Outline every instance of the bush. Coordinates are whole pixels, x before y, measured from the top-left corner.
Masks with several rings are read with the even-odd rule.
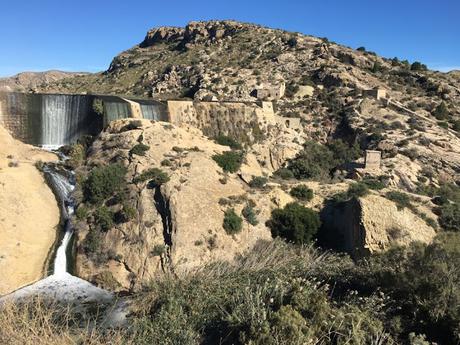
[[[295,202],[287,204],[283,209],[276,209],[272,211],[271,217],[267,224],[270,227],[273,237],[280,237],[290,242],[298,244],[306,244],[312,241],[313,238],[316,234],[320,226],[320,221],[318,213]]]
[[[294,178],[294,175],[292,171],[286,168],[279,168],[274,174],[274,175],[279,177],[285,180],[291,179]]]
[[[141,183],[150,180],[149,182],[149,186],[153,188],[154,188],[168,182],[170,179],[168,175],[160,169],[156,168],[150,168],[140,174],[133,179],[133,182],[137,184],[137,183]]]
[[[91,203],[96,204],[102,203],[105,200],[124,188],[126,184],[125,178],[126,168],[119,164],[114,164],[106,166],[94,168],[89,174],[87,178],[83,183],[83,191],[85,200]]]
[[[396,203],[398,210],[401,210],[405,208],[412,208],[411,199],[407,194],[401,192],[395,191],[390,191],[386,193],[386,197],[390,200]]]
[[[228,151],[221,154],[219,154],[212,156],[212,157],[221,168],[226,172],[233,173],[239,170],[243,160],[243,155],[241,152],[237,151]]]
[[[77,209],[75,213],[78,220],[85,220],[87,218],[89,210],[88,209],[85,205],[80,205]]]
[[[352,162],[361,157],[362,157],[363,153],[358,144],[356,142],[351,146],[342,140],[339,139],[328,142],[327,147],[332,153],[335,160],[334,165],[340,165]]]
[[[361,182],[357,182],[350,185],[347,192],[348,198],[358,198],[366,196],[369,192],[369,188],[366,184]]]
[[[257,219],[257,215],[252,206],[248,204],[243,208],[242,213],[243,216],[249,224],[255,226],[259,223]]]
[[[114,215],[106,206],[102,206],[98,208],[97,208],[94,214],[95,225],[99,226],[99,227],[101,231],[106,232],[112,228],[114,224],[113,219]]]
[[[447,231],[453,231],[460,232],[460,204],[454,203],[452,204],[447,204],[440,207],[439,223],[442,228]]]
[[[142,143],[140,143],[136,145],[130,150],[130,154],[133,155],[145,156],[146,152],[151,148],[149,146]]]
[[[307,141],[304,145],[304,149],[300,152],[298,156],[289,162],[288,169],[292,171],[293,175],[298,179],[316,179],[323,178],[329,175],[330,170],[335,166],[335,160],[332,152],[325,146],[312,141]]]
[[[220,134],[215,139],[216,142],[221,145],[230,147],[231,149],[236,150],[240,150],[242,149],[242,145],[234,139],[228,136]]]
[[[380,179],[372,178],[364,178],[362,181],[362,183],[366,185],[369,189],[376,190],[380,190],[386,187],[385,183]]]
[[[290,191],[290,195],[300,200],[305,201],[310,201],[313,197],[313,192],[311,189],[304,185],[300,185],[293,187]]]
[[[266,177],[262,177],[258,176],[257,177],[253,177],[251,181],[249,182],[249,186],[252,188],[263,188],[266,184],[268,180]]]
[[[366,52],[366,48],[362,46],[360,47],[359,48],[358,46],[357,51]]]
[[[443,101],[432,111],[432,115],[438,120],[445,120],[449,118],[449,111],[445,102]]]
[[[234,209],[233,208],[226,211],[224,216],[223,227],[227,234],[232,235],[238,233],[242,230],[242,218],[240,217],[236,214]]]
[[[97,230],[94,229],[90,229],[83,242],[83,248],[85,252],[86,253],[91,255],[92,254],[96,254],[100,252],[100,248],[102,243],[102,237],[101,233]]]
[[[410,69],[413,71],[427,71],[428,69],[426,65],[421,63],[417,61],[415,61],[415,62],[411,64]]]

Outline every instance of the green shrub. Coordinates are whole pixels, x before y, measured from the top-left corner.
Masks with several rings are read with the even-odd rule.
[[[94,168],[88,175],[87,179],[83,183],[83,191],[85,200],[94,204],[101,203],[115,193],[123,189],[126,185],[125,176],[127,169],[120,164],[112,164],[107,166]]]
[[[146,153],[150,148],[151,147],[142,143],[140,143],[136,145],[130,150],[130,154],[133,155],[145,156]]]
[[[365,184],[369,189],[376,190],[380,190],[385,188],[386,187],[385,183],[381,181],[381,179],[367,177],[369,178],[363,178],[362,183]]]
[[[143,172],[139,175],[134,178],[133,181],[135,184],[145,182],[149,180],[149,186],[153,188],[161,185],[168,182],[170,179],[168,175],[160,169],[156,168],[150,168]]]
[[[273,237],[280,237],[297,244],[306,244],[312,241],[313,238],[316,234],[320,226],[320,221],[318,213],[295,202],[287,204],[283,209],[276,209],[272,211],[271,217],[267,224],[270,227]]]
[[[369,188],[366,184],[361,182],[357,182],[350,185],[348,189],[347,194],[348,198],[358,198],[366,196],[369,192]]]
[[[242,230],[242,218],[240,217],[236,214],[234,209],[233,208],[226,211],[224,216],[223,227],[227,234],[232,235],[238,233]]]
[[[332,152],[334,160],[335,160],[334,165],[340,165],[352,162],[361,157],[362,157],[363,153],[361,149],[357,143],[355,143],[351,146],[342,140],[337,138],[337,140],[333,140],[327,143],[326,147]]]
[[[242,149],[242,145],[234,139],[228,136],[220,134],[215,139],[216,142],[221,145],[230,147],[231,149],[236,150],[240,150]]]
[[[413,71],[427,71],[428,69],[426,65],[421,63],[417,61],[415,61],[415,62],[411,64],[410,69]]]
[[[95,224],[102,230],[100,231],[106,232],[112,228],[114,224],[113,219],[114,215],[106,206],[102,206],[97,208],[94,214],[94,218]]]
[[[161,166],[165,166],[169,167],[173,165],[171,160],[167,159],[165,159],[161,161]]]
[[[305,201],[310,201],[313,197],[313,192],[311,189],[304,185],[300,185],[293,187],[290,191],[290,195],[300,200]]]
[[[449,111],[445,102],[443,101],[432,111],[432,115],[438,120],[445,120],[449,118]]]
[[[255,226],[259,223],[257,219],[257,215],[253,207],[249,204],[248,204],[243,208],[242,213],[243,217],[245,218],[248,223],[254,226]]]
[[[85,205],[80,205],[77,209],[75,213],[78,220],[85,220],[87,218],[89,210],[88,209]]]
[[[226,172],[234,173],[234,172],[238,171],[242,163],[243,159],[243,155],[241,152],[237,151],[226,151],[226,152],[212,156],[212,157],[221,168]]]
[[[359,47],[356,49],[357,51],[366,52],[366,48],[362,46],[360,47]]]
[[[274,174],[274,175],[279,177],[285,180],[291,179],[295,177],[293,172],[290,170],[286,168],[279,168]]]
[[[460,232],[460,204],[454,203],[452,204],[447,204],[440,207],[439,223],[442,228],[447,231],[455,231]]]
[[[102,235],[98,230],[92,229],[90,229],[84,240],[82,245],[85,252],[85,253],[90,254],[96,254],[100,252],[100,248],[102,244]]]
[[[268,180],[266,177],[256,176],[258,177],[253,177],[251,181],[249,182],[249,186],[252,188],[263,188],[266,184]]]
[[[307,141],[304,145],[304,149],[300,152],[298,156],[289,162],[288,169],[292,171],[293,175],[298,179],[320,179],[329,176],[330,171],[335,165],[333,153],[325,146],[312,141]]]
[[[396,203],[398,210],[401,210],[405,208],[412,208],[411,199],[407,194],[401,192],[395,191],[390,191],[386,193],[386,197],[390,200]]]

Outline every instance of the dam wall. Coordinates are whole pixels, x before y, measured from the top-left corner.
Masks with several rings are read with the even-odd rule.
[[[47,148],[55,148],[75,142],[84,135],[96,135],[113,120],[128,118],[141,118],[157,121],[166,121],[178,126],[190,125],[202,130],[205,135],[212,137],[222,134],[228,135],[247,143],[257,142],[264,137],[270,127],[279,123],[271,102],[197,102],[185,100],[170,100],[163,102],[150,99],[141,99],[111,95],[31,94],[33,93],[0,92],[0,124],[6,128],[15,138],[29,144]]]
[[[22,93],[0,93],[0,123],[16,138],[26,143],[38,146],[53,148],[72,143],[85,134],[94,134],[102,129],[100,120],[94,112],[92,108],[93,97],[85,95],[32,94]]]

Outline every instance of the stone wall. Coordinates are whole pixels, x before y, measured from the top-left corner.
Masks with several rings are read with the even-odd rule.
[[[178,126],[189,125],[201,129],[205,135],[212,137],[221,134],[229,135],[243,142],[256,142],[264,136],[269,126],[275,126],[277,122],[271,102],[250,103],[236,102],[204,102],[182,101],[167,101],[168,109],[169,121]]]

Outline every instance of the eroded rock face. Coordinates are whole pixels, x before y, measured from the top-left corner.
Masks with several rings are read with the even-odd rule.
[[[247,185],[235,174],[225,175],[212,158],[214,154],[228,151],[227,147],[218,145],[203,136],[199,130],[190,127],[178,128],[170,124],[138,120],[139,125],[136,129],[126,130],[127,120],[113,122],[93,145],[87,165],[108,164],[116,160],[128,168],[127,178],[129,182],[145,170],[155,167],[160,168],[169,175],[170,181],[157,188],[149,188],[148,183],[129,184],[132,205],[137,211],[135,218],[128,222],[117,224],[103,235],[100,251],[102,259],[97,261],[83,250],[85,238],[94,225],[90,222],[78,224],[77,274],[81,277],[111,290],[137,289],[150,280],[165,272],[173,272],[177,274],[194,269],[215,260],[232,260],[236,255],[253,247],[258,240],[271,238],[270,232],[264,225],[274,207],[270,194],[257,191],[249,192]],[[250,200],[254,201],[260,223],[254,226],[244,221],[242,232],[229,236],[223,228],[224,211],[233,207],[238,215]],[[140,135],[144,144],[150,147],[145,156],[128,155],[128,151],[137,143]],[[257,165],[257,160],[251,159],[251,166]],[[260,168],[252,170],[261,172]]]
[[[383,251],[393,245],[407,245],[415,240],[425,243],[430,243],[436,234],[435,230],[411,210],[407,209],[399,209],[395,203],[379,195],[372,194],[363,198],[350,200],[338,205],[330,205],[323,210],[322,219],[327,230],[328,242],[334,246],[349,253],[355,257],[363,257],[371,253]]]

